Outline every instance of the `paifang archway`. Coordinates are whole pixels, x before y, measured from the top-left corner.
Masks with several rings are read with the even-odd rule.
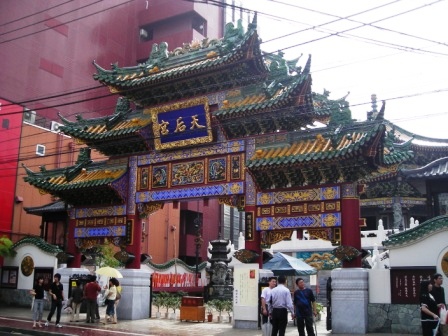
[[[222,40],[195,42],[169,52],[167,43],[155,44],[148,61],[137,66],[120,68],[114,64],[109,71],[95,64],[97,71],[94,78],[120,96],[114,113],[108,117],[85,120],[80,114],[73,122],[61,116],[61,131],[108,156],[109,160],[97,163],[91,161],[89,148],[84,148],[75,166],[52,170],[42,168],[40,172],[27,171],[26,181],[43,191],[60,198],[73,206],[70,215],[68,252],[76,256],[70,266],[80,266],[79,247],[111,239],[136,259],[128,264],[128,268],[139,268],[140,258],[142,217],[166,203],[207,198],[219,198],[245,212],[246,226],[246,248],[260,252],[261,248],[286,237],[295,229],[308,229],[316,236],[360,249],[360,216],[357,181],[375,171],[382,160],[384,131],[382,120],[354,123],[346,99],[330,100],[328,91],[318,95],[311,91],[311,56],[303,68],[297,65],[299,58],[288,62],[282,55],[261,53],[255,17],[245,33],[241,25],[228,24]],[[307,127],[316,120],[326,125],[316,129]],[[345,264],[347,266],[361,266],[359,258]]]

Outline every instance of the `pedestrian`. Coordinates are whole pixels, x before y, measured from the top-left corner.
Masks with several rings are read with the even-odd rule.
[[[90,276],[90,281],[85,285],[84,290],[84,298],[86,299],[87,309],[86,323],[94,323],[95,319],[96,310],[97,304],[97,298],[98,294],[101,290],[101,288],[97,282],[96,283],[96,278],[95,274]]]
[[[435,273],[432,277],[432,281],[433,285],[431,293],[435,300],[437,304],[438,309],[438,313],[437,313],[440,319],[440,312],[441,308],[446,309],[445,294],[444,288],[442,286],[443,282],[443,278],[442,274],[438,273]],[[440,324],[439,329],[439,334],[437,335],[444,335],[448,334],[448,329],[446,325]]]
[[[63,286],[60,282],[61,276],[59,273],[56,273],[53,278],[54,280],[49,289],[49,294],[51,298],[51,306],[49,314],[47,317],[47,321],[45,323],[46,328],[51,321],[52,317],[56,310],[56,321],[55,326],[61,328],[62,326],[60,322],[62,307],[62,301],[64,300],[63,291]]]
[[[75,281],[76,287],[75,285],[72,289],[71,297],[72,307],[71,317],[70,321],[74,321],[78,322],[79,320],[79,315],[83,299],[84,294],[83,293],[83,289],[80,284],[79,281]]]
[[[433,331],[438,325],[438,311],[437,304],[431,292],[433,286],[429,280],[423,280],[420,284],[420,300],[421,314],[422,336],[434,336]]]
[[[117,323],[118,316],[117,315],[117,308],[119,303],[121,299],[121,296],[122,288],[120,285],[119,281],[115,278],[113,278],[114,280],[114,284],[117,289],[117,292],[115,302],[115,318],[114,323]]]
[[[269,307],[270,314],[272,326],[272,336],[284,336],[286,328],[288,321],[288,309],[291,313],[293,318],[295,318],[294,308],[289,289],[285,286],[286,282],[286,277],[282,275],[278,277],[278,285],[271,290],[271,303]]]
[[[317,315],[316,306],[316,302],[315,297],[311,289],[307,288],[305,282],[302,278],[297,278],[296,281],[297,289],[294,293],[294,303],[296,318],[296,322],[299,336],[305,336],[305,329],[308,336],[315,336],[313,325],[313,318]]]
[[[271,297],[271,293],[272,289],[276,287],[277,283],[277,281],[276,277],[270,277],[268,280],[268,287],[266,287],[262,290],[261,297],[261,306],[262,328],[262,335],[265,336],[271,336],[272,330],[272,325],[269,319],[269,305]]]
[[[34,297],[33,308],[33,328],[36,328],[36,323],[39,328],[41,328],[42,327],[41,322],[43,314],[44,302],[44,289],[43,282],[44,280],[42,276],[39,276],[32,290],[30,290],[30,294]]]
[[[115,285],[114,278],[110,278],[109,281],[109,285],[105,293],[106,301],[105,299],[106,307],[105,324],[110,321],[111,322],[115,324],[116,324],[115,315],[115,302],[117,291],[117,289]]]

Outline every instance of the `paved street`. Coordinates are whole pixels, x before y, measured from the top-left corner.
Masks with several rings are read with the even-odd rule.
[[[26,335],[73,335],[88,336],[111,335],[126,335],[130,336],[137,335],[159,335],[212,336],[228,336],[235,335],[250,336],[261,335],[261,330],[250,330],[234,329],[230,323],[226,322],[220,323],[216,322],[216,316],[214,322],[199,323],[155,318],[130,321],[121,321],[117,324],[109,324],[105,325],[100,323],[91,324],[87,324],[83,322],[68,322],[69,319],[67,314],[63,314],[61,322],[63,328],[57,328],[53,325],[47,327],[32,329],[31,310],[26,308],[21,308],[0,306],[0,332],[14,333],[19,332]],[[317,322],[317,328],[318,336],[331,335],[331,332],[327,331],[325,327],[325,320]],[[296,327],[290,322],[286,334],[287,336],[298,335]],[[402,334],[368,334],[372,336],[406,336]],[[102,316],[104,316],[104,306],[101,309]],[[44,317],[48,315],[48,311],[44,311]],[[351,334],[354,336],[358,336],[361,334]]]

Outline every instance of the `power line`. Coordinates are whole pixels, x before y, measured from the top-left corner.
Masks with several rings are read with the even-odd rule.
[[[58,24],[51,26],[53,27],[44,28],[44,29],[17,37],[2,41],[0,41],[0,45],[6,43],[14,41],[19,39],[37,34],[41,32],[56,28],[76,21],[95,15],[99,13],[102,13],[106,11],[129,3],[135,0],[129,0],[125,2],[96,12],[82,16],[82,17],[77,18]]]
[[[45,19],[38,21],[12,30],[1,33],[0,36],[6,35],[23,29],[31,27],[40,23],[42,23],[48,21],[48,19]],[[87,5],[85,5],[81,7],[67,11],[67,12],[52,16],[52,19],[60,17],[80,10],[101,2],[103,0],[97,0],[97,1]],[[58,26],[53,26],[55,27],[51,27],[48,29],[51,29]],[[46,10],[47,11],[50,9],[55,8],[53,7]],[[17,39],[21,38],[23,37],[19,37]]]
[[[367,12],[375,9],[397,2],[402,0],[396,0],[396,1],[380,6],[370,9],[348,16],[347,18]],[[19,104],[25,104],[31,102],[35,102],[40,100],[47,99],[48,98],[44,98],[28,100],[28,101],[20,103],[16,103]],[[223,4],[227,6],[238,8],[239,10],[251,11],[247,9],[242,7],[235,6],[227,4]],[[53,106],[43,107],[39,109],[44,109],[57,107],[64,106],[64,105],[51,105]],[[215,6],[217,2],[220,7],[224,6],[221,2],[211,1],[212,2],[214,2]],[[79,92],[83,92],[87,90],[78,90],[68,94],[73,94]],[[61,96],[64,94],[59,94],[61,95],[54,95],[49,97],[48,99]],[[321,39],[318,39],[314,40],[299,44],[300,45],[316,41]],[[370,40],[370,41],[382,43],[383,42],[379,41],[364,38],[368,41]],[[306,30],[321,26],[328,24],[328,23],[324,23],[324,24],[306,29]],[[286,47],[281,50],[284,50],[297,46],[299,45],[293,45],[295,46]],[[405,47],[397,45],[396,45],[397,48],[407,48],[409,47]],[[343,19],[340,19],[329,22],[329,23],[334,22]],[[284,37],[282,36],[279,37],[275,39],[278,39]],[[264,15],[270,16],[269,15],[269,14],[264,13]],[[101,96],[98,98],[102,98],[106,96]],[[70,105],[73,103],[68,103],[66,105]],[[377,22],[385,19],[380,19],[382,20],[374,21]],[[332,35],[326,36],[328,37],[334,35],[333,33]],[[79,101],[79,103],[85,102],[83,101]],[[443,0],[439,0],[435,2],[438,2]],[[292,34],[288,34],[284,36],[287,36]],[[98,86],[99,89],[102,86]],[[292,6],[295,7],[300,7],[298,6]],[[388,18],[395,17],[393,16],[392,16]],[[380,45],[384,46],[385,45],[379,44]],[[95,89],[96,88],[91,88],[91,89]],[[367,25],[369,24],[365,24],[363,25]],[[357,28],[353,28],[351,29],[355,29]],[[272,41],[274,40],[270,40],[268,41]],[[79,18],[80,19],[84,17]],[[329,15],[331,14],[326,14]],[[334,33],[337,34],[339,33]],[[402,50],[404,49],[399,49]]]
[[[0,27],[2,27],[9,24],[26,19],[37,15],[58,7],[73,1],[74,0],[69,0],[65,2],[64,2],[48,8],[46,8],[38,12],[21,17],[4,23],[0,24]]]
[[[387,101],[406,98],[418,96],[424,94],[428,94],[448,91],[448,88],[445,89],[435,90],[423,93],[417,93],[410,95],[386,98]],[[261,121],[269,119],[263,117],[263,115],[269,116],[269,114],[278,112],[284,109],[279,109],[281,110],[273,111],[271,110],[267,112],[263,112],[251,117],[251,119],[257,119]],[[291,114],[291,117],[295,117],[309,115],[313,115],[314,111],[305,111],[298,114]],[[238,125],[240,123],[235,121],[231,122],[225,121],[222,123],[226,126]],[[0,164],[15,162],[18,160],[12,158],[6,161],[1,161]],[[123,144],[131,144],[136,143],[141,141],[139,140],[129,140]],[[371,102],[361,103],[350,105],[353,106],[370,104]],[[358,128],[363,126],[361,125],[356,126],[356,124],[350,127],[352,129],[358,127]],[[30,160],[35,158],[34,151]],[[218,125],[214,125],[213,127],[221,127],[222,124]],[[421,117],[426,117],[430,116],[430,114]],[[35,144],[29,146],[34,148]],[[29,160],[24,158],[21,160]],[[325,128],[320,129],[325,131]],[[306,135],[305,131],[303,135]],[[31,135],[34,137],[37,135]],[[54,143],[58,142],[56,140]],[[152,138],[153,140],[156,138]]]
[[[364,24],[363,22],[351,19],[351,17],[366,13],[372,10],[384,7],[403,0],[397,0],[377,7],[344,17],[316,10],[311,9],[304,7],[287,3],[277,0],[270,0],[270,1],[288,6],[301,9],[306,11],[310,11],[316,13],[337,18],[337,19],[317,26],[319,27],[342,20],[345,20],[357,23]],[[405,36],[437,44],[439,45],[448,46],[448,44],[442,42],[429,39],[410,34],[395,30],[386,28],[369,23],[365,24],[367,25],[380,30],[396,33]],[[292,33],[284,36],[289,36],[298,33],[297,31]],[[311,27],[306,30],[312,29],[315,27]]]

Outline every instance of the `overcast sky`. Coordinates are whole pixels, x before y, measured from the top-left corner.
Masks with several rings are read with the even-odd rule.
[[[365,120],[367,111],[371,110],[370,97],[374,92],[377,96],[379,110],[382,100],[386,100],[386,118],[409,131],[429,137],[448,138],[447,128],[448,114],[448,13],[448,0],[392,0],[388,1],[370,0],[235,0],[236,5],[258,11],[258,32],[263,42],[262,49],[269,52],[283,49],[286,59],[293,59],[304,53],[298,65],[304,66],[308,55],[312,55],[313,92],[323,93],[324,88],[331,92],[330,99],[338,99],[350,92],[348,98],[354,119]],[[248,14],[243,14],[244,26],[247,27]],[[227,21],[231,21],[231,13],[227,12]],[[237,19],[241,13],[236,13]]]

